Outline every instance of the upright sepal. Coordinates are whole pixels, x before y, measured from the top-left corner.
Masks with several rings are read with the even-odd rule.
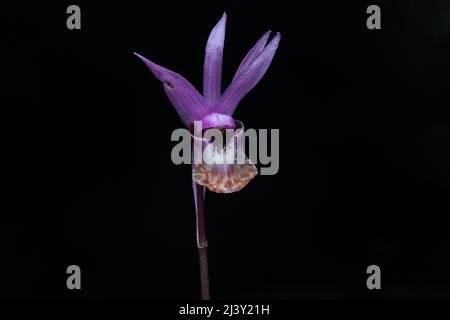
[[[219,100],[221,93],[222,67],[223,53],[227,14],[224,13],[222,17],[212,30],[208,39],[205,51],[205,53],[203,83],[203,94],[207,101],[212,105]]]
[[[265,47],[268,39],[270,35],[271,31],[268,31],[260,38],[254,46],[247,54],[239,66],[232,80],[232,82],[248,70],[248,68],[251,64],[261,53]]]
[[[179,74],[161,66],[136,53],[133,53],[142,60],[158,80],[159,80],[163,83],[164,89],[167,95],[183,122],[188,126],[196,120],[201,120],[204,116],[208,114],[208,104],[204,97],[199,93],[191,83]]]
[[[253,61],[248,61],[249,59],[241,64],[241,70],[238,70],[239,74],[235,78],[222,96],[218,105],[216,112],[232,115],[236,107],[241,100],[261,79],[269,67],[278,47],[281,35],[277,33],[270,43],[256,56],[255,54],[259,49],[260,44],[256,44],[259,46],[255,50],[255,52],[250,53],[250,57],[254,57]],[[259,41],[264,42],[264,38]]]

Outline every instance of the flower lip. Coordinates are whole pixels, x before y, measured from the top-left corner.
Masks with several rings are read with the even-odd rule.
[[[202,129],[205,130],[210,128],[227,129],[234,129],[236,126],[236,121],[230,116],[225,114],[217,113],[210,113],[202,119]]]

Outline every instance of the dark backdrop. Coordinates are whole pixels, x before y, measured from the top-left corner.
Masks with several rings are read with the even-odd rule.
[[[82,30],[69,32],[66,25],[68,3],[5,6],[2,15],[7,27],[3,29],[4,77],[1,128],[2,159],[1,172],[2,196],[0,222],[1,277],[0,294],[1,298],[198,298],[198,263],[195,242],[195,219],[189,166],[175,166],[170,159],[172,130],[183,126],[157,80],[131,52],[136,51],[187,77],[199,89],[201,85],[204,47],[211,29],[225,10],[228,17],[224,62],[224,85],[228,84],[245,53],[266,30],[281,31],[282,38],[278,52],[265,77],[240,104],[234,116],[250,128],[280,128],[280,172],[274,176],[258,176],[240,193],[228,195],[206,194],[206,201],[212,297],[218,298],[320,299],[325,298],[448,298],[450,294],[450,239],[448,228],[450,177],[450,123],[447,110],[450,102],[450,6],[447,1],[404,1],[276,1],[272,2],[228,1],[157,1],[92,4],[79,2],[82,13]],[[375,292],[366,289],[366,268],[373,263],[382,267],[382,290]],[[366,28],[366,7],[377,3],[382,9],[382,30],[371,31]],[[66,290],[66,268],[75,263],[82,269],[82,291]]]

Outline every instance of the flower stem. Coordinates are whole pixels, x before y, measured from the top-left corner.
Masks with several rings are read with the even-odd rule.
[[[209,283],[208,266],[207,249],[206,247],[204,248],[198,248],[199,253],[200,269],[200,274],[201,296],[201,300],[208,300],[210,299],[209,288]]]
[[[196,217],[197,239],[197,243],[199,255],[200,276],[201,296],[201,300],[210,300],[209,287],[208,260],[207,255],[207,243],[205,223],[204,195],[204,187],[199,185],[195,183],[196,193],[195,191],[196,201]]]

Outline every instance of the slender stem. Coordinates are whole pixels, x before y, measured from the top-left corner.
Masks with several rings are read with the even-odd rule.
[[[201,300],[210,300],[209,287],[208,260],[207,255],[207,243],[205,223],[204,195],[204,187],[196,184],[196,213],[197,239],[197,243],[199,255],[200,276],[201,296]]]
[[[199,253],[200,269],[200,274],[201,296],[201,300],[208,300],[210,299],[209,286],[208,263],[207,253],[207,249],[206,247],[204,248],[198,248]]]

